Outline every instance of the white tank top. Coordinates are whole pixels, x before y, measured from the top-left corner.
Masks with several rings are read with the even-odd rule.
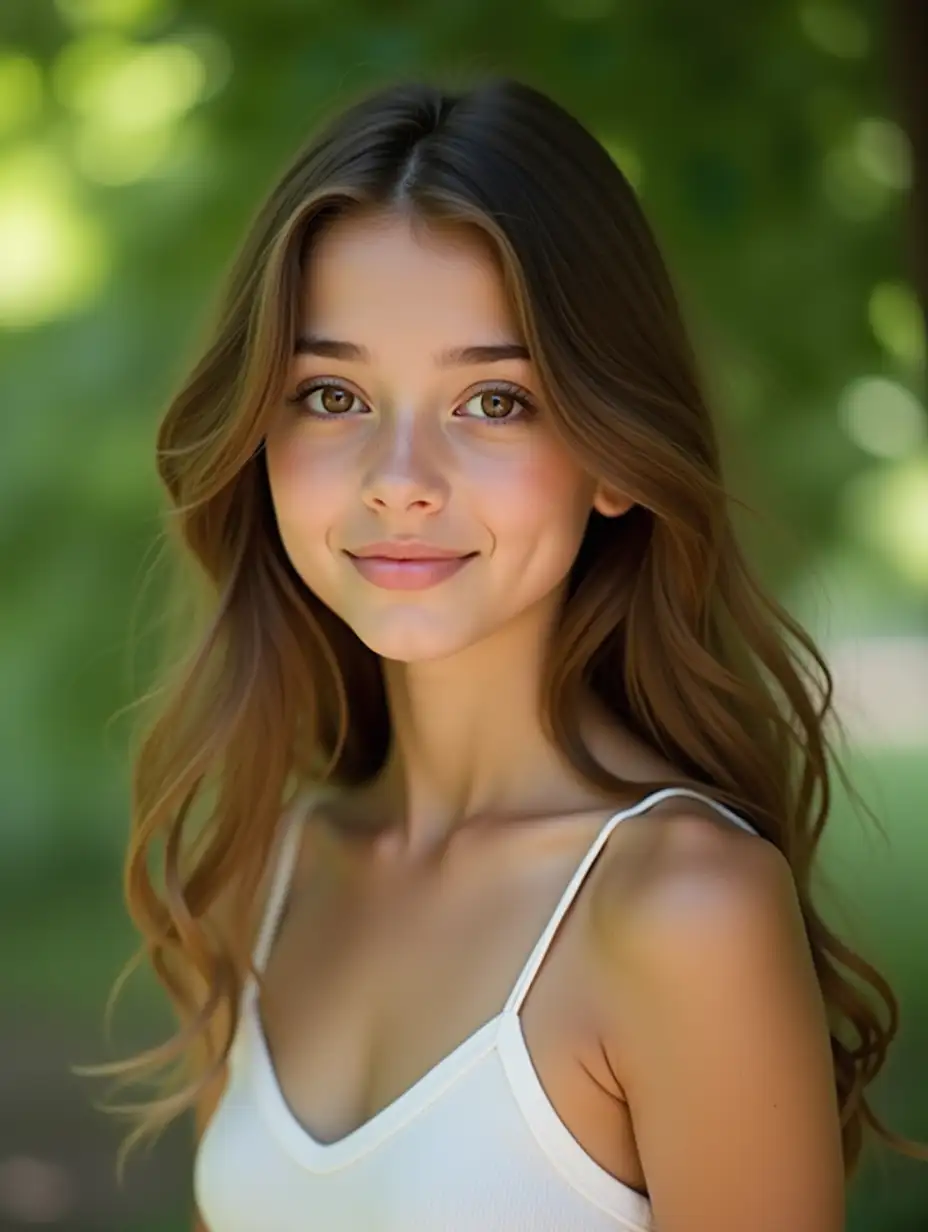
[[[230,1053],[228,1084],[198,1147],[193,1179],[197,1204],[209,1232],[616,1232],[649,1232],[653,1227],[648,1199],[614,1177],[587,1154],[559,1118],[536,1073],[522,1033],[519,1010],[561,922],[616,824],[676,795],[702,800],[741,828],[757,833],[748,823],[716,800],[687,788],[666,788],[609,817],[575,872],[519,976],[502,1011],[471,1034],[393,1102],[348,1135],[328,1144],[315,1140],[292,1113],[279,1088],[259,1018],[255,980],[250,976],[244,990],[240,1022]],[[306,803],[304,798],[285,821],[278,860],[254,956],[256,969],[262,971],[278,924],[296,858]]]

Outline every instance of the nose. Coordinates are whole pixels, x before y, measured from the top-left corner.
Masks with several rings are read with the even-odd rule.
[[[438,459],[425,440],[425,426],[407,422],[382,426],[362,482],[362,498],[368,507],[381,511],[403,512],[417,509],[422,512],[437,511],[445,502],[447,494],[446,481],[442,474]]]

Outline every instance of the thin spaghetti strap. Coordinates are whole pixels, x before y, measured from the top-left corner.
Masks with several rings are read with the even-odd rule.
[[[684,796],[698,800],[714,808],[735,824],[753,834],[759,833],[750,824],[726,806],[699,791],[682,787],[667,787],[652,793],[634,805],[610,816],[599,832],[571,879],[515,984],[503,1011],[504,1015],[517,1014],[536,974],[562,921],[588,873],[615,827],[622,821],[641,814],[666,799],[678,796]]]
[[[291,805],[284,813],[280,828],[281,832],[276,847],[276,861],[252,959],[255,971],[263,972],[274,939],[293,875],[303,830],[301,822],[305,820],[314,797],[321,791],[318,787],[310,787],[299,792]]]

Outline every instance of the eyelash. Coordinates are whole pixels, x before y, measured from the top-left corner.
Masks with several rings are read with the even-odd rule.
[[[511,382],[497,381],[486,385],[473,391],[461,406],[484,393],[501,393],[513,398],[522,408],[522,414],[501,418],[470,416],[461,416],[483,423],[499,426],[516,422],[524,422],[532,418],[537,412],[537,407],[534,401],[524,388]],[[302,405],[311,394],[322,389],[336,388],[346,393],[359,402],[363,401],[346,386],[337,381],[316,379],[298,388],[293,396],[287,399],[288,403],[300,408],[302,414],[312,418],[337,420],[350,417],[354,412],[330,413],[313,411]]]

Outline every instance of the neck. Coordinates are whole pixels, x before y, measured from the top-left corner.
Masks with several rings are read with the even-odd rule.
[[[546,735],[542,724],[541,695],[545,654],[556,612],[555,598],[451,657],[414,663],[384,661],[384,673],[393,734],[388,760],[373,790],[377,810],[390,818],[387,843],[392,858],[411,862],[444,850],[463,825],[482,817],[514,817],[577,810],[603,803],[603,797],[581,779]],[[623,773],[636,760],[631,740],[606,722],[591,700],[577,721],[591,737],[590,745],[610,743],[614,767],[617,744],[622,746],[618,773]]]

